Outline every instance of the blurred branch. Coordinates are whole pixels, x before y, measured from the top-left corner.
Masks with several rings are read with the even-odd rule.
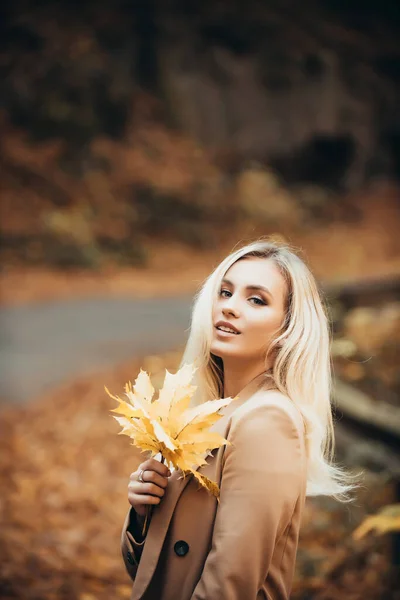
[[[336,407],[347,416],[369,426],[377,427],[400,440],[400,408],[387,403],[374,400],[359,390],[337,379],[334,384],[333,395]]]

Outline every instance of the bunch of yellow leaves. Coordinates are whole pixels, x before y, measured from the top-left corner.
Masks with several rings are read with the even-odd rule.
[[[199,483],[212,493],[215,497],[219,499],[219,486],[195,469],[207,464],[205,458],[211,450],[228,443],[222,436],[215,432],[210,431],[210,427],[221,418],[220,410],[231,402],[232,398],[212,400],[191,408],[190,402],[196,389],[191,383],[196,369],[191,365],[185,365],[175,374],[171,374],[167,370],[163,386],[156,400],[153,400],[155,390],[147,373],[141,369],[133,387],[130,381],[125,386],[125,393],[129,402],[113,395],[105,388],[110,397],[118,401],[118,407],[112,411],[120,415],[114,417],[122,427],[120,434],[129,435],[134,445],[143,451],[149,451],[152,457],[159,453],[170,468],[180,469],[184,476],[192,473]]]

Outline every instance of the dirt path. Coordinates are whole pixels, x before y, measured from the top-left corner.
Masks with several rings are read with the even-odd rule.
[[[0,397],[2,401],[15,402],[30,400],[68,379],[118,364],[132,357],[170,350],[184,343],[190,320],[191,296],[157,299],[122,299],[104,298],[69,300],[25,306],[0,308]]]

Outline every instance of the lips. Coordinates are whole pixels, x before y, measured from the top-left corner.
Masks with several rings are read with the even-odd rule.
[[[235,326],[228,322],[222,321],[218,321],[215,325],[216,329],[220,331],[225,331],[223,332],[234,334],[239,336],[240,332]]]

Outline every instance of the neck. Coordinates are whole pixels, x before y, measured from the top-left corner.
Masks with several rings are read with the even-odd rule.
[[[237,362],[224,360],[224,397],[235,397],[248,385],[260,376],[265,373],[269,366],[264,364],[256,363],[253,360],[246,365],[241,360],[239,364]]]

